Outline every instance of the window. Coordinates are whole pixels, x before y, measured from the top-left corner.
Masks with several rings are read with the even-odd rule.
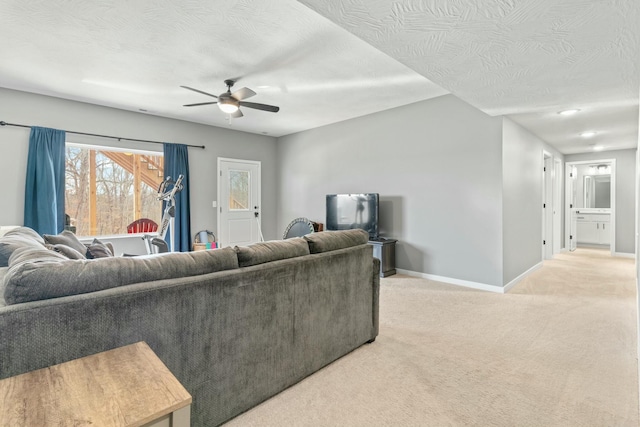
[[[157,199],[157,191],[164,177],[163,168],[163,157],[162,153],[146,152],[125,152],[110,148],[66,144],[66,173],[65,210],[69,224],[66,228],[70,229],[80,236],[92,236],[126,234],[128,225],[139,218],[148,218],[159,224],[162,216],[162,202]]]
[[[230,185],[229,198],[229,210],[239,211],[240,210],[245,211],[249,209],[249,171],[235,170],[229,170],[229,181]]]

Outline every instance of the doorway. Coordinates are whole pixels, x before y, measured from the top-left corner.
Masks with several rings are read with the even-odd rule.
[[[256,161],[222,158],[218,158],[218,226],[219,242],[222,247],[231,246],[246,246],[262,240],[261,225],[261,162]]]
[[[565,204],[567,212],[565,226],[567,231],[565,239],[566,245],[571,252],[579,246],[588,246],[610,249],[611,255],[615,255],[615,236],[616,164],[615,159],[599,159],[586,161],[567,162],[565,170],[566,182],[566,199]]]

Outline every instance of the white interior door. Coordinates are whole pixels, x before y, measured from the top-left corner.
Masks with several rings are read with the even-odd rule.
[[[221,246],[245,246],[261,240],[261,219],[260,215],[261,197],[261,163],[254,161],[219,158],[218,163],[219,178],[218,185],[218,238]]]
[[[577,247],[577,222],[576,215],[577,187],[576,183],[577,177],[577,172],[575,166],[571,165],[567,165],[566,170],[566,188],[567,210],[568,214],[567,218],[568,228],[567,236],[568,242],[568,247],[569,251],[575,251]]]
[[[584,230],[580,230],[578,226],[576,208],[570,210],[570,234],[569,251],[575,251],[577,247],[577,242],[579,234]]]
[[[562,204],[561,200],[562,194],[562,164],[560,159],[554,157],[553,190],[553,255],[557,254],[561,252],[561,208]]]
[[[553,259],[553,200],[552,196],[553,192],[553,166],[551,154],[543,151],[543,234],[543,259]]]

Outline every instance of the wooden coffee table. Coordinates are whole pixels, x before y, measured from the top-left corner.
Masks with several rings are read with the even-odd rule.
[[[188,427],[190,423],[190,406],[192,399],[190,395],[145,342],[134,344],[12,377],[0,381],[0,426],[101,426]]]

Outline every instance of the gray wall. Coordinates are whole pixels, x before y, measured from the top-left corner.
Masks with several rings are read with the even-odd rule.
[[[503,240],[504,266],[503,279],[505,285],[542,261],[542,221],[543,151],[547,151],[554,158],[563,159],[563,155],[527,130],[505,117],[503,123],[503,174],[502,178],[503,198]],[[556,208],[561,215],[562,210],[561,206]]]
[[[217,212],[212,206],[212,201],[217,199],[217,157],[226,157],[262,161],[262,229],[266,239],[273,239],[280,235],[276,231],[276,191],[277,151],[275,138],[132,112],[0,88],[0,120],[15,123],[126,137],[206,146],[205,150],[194,148],[189,149],[191,196],[192,233],[205,229],[216,232]],[[24,191],[29,129],[10,127],[0,127],[0,168],[4,181],[0,225],[21,225],[23,221]],[[151,150],[163,150],[161,145],[125,142],[100,138],[83,137],[67,134],[68,141]],[[144,253],[144,247],[140,238],[119,238],[113,240],[117,252]]]
[[[278,177],[278,232],[282,232],[289,222],[300,216],[325,223],[325,194],[332,193],[380,192],[381,235],[398,239],[396,264],[402,269],[497,286],[503,286],[502,263],[502,119],[488,116],[453,96],[448,95],[429,100],[279,138],[278,143],[279,172]]]
[[[541,261],[542,214],[541,210],[542,190],[542,155],[541,144],[537,142],[535,137],[524,129],[513,122],[505,118],[503,122],[503,179],[502,183],[503,193],[503,261],[504,265],[503,280],[505,284],[509,282]]]
[[[636,204],[635,197],[636,191],[635,187],[636,175],[636,149],[629,149],[627,150],[622,150],[566,155],[565,162],[600,160],[601,159],[616,159],[616,204],[615,208],[616,234],[616,246],[613,252],[635,254],[635,208]]]

